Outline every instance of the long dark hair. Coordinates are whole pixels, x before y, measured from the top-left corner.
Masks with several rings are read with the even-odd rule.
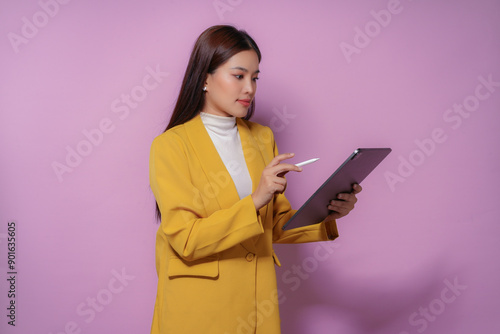
[[[208,74],[213,74],[217,68],[223,64],[233,56],[241,51],[254,50],[257,54],[259,62],[261,61],[261,53],[255,41],[243,30],[239,30],[232,26],[226,25],[216,25],[205,30],[198,38],[193,48],[173,113],[165,131],[171,128],[184,123],[192,119],[203,109],[205,102],[205,96],[203,91],[203,87]],[[254,98],[244,119],[250,119],[253,114],[255,107]],[[161,221],[161,213],[156,202],[156,217]]]

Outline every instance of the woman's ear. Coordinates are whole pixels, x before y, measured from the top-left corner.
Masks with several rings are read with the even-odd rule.
[[[209,85],[209,84],[211,80],[211,74],[209,73],[206,78],[204,82],[203,88],[203,92],[207,92]]]
[[[205,79],[204,84],[203,86],[206,87],[210,86],[209,85],[210,80],[211,82],[211,75],[212,74],[208,73]]]

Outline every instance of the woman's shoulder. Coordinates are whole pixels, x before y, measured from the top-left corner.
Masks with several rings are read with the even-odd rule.
[[[179,145],[183,145],[185,138],[185,133],[184,124],[181,124],[167,130],[154,138],[152,144],[153,146],[157,146],[157,145],[165,147],[166,146]]]
[[[189,146],[194,142],[199,142],[201,137],[201,133],[204,129],[204,125],[199,116],[199,114],[191,119],[181,124],[175,126],[167,130],[153,139],[153,146],[158,145],[165,147],[181,147],[185,148]]]

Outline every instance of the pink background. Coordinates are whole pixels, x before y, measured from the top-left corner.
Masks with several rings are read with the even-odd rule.
[[[289,176],[287,196],[297,208],[356,147],[393,147],[393,152],[366,181],[355,212],[339,221],[340,238],[333,243],[276,246],[283,267],[276,270],[282,298],[282,328],[284,333],[402,334],[417,333],[498,333],[500,329],[499,207],[500,35],[500,2],[492,0],[432,1],[428,0],[374,1],[246,1],[242,0],[198,1],[73,1],[55,6],[55,0],[2,2],[0,13],[1,52],[0,125],[1,160],[0,243],[1,252],[0,331],[4,333],[149,333],[156,288],[154,199],[148,185],[148,159],[151,140],[161,133],[170,115],[195,38],[209,25],[229,23],[245,29],[254,37],[263,52],[255,121],[272,126],[281,152],[294,151],[298,161],[320,156],[320,162],[304,168],[303,174]],[[7,325],[7,222],[17,222],[16,328]],[[58,178],[52,164],[64,164],[69,149],[86,153]],[[122,94],[136,96],[133,108],[120,101]],[[463,103],[472,111],[459,114],[448,110]],[[487,90],[478,78],[498,82]],[[90,147],[83,132],[94,133],[94,143]],[[347,56],[341,50],[348,44],[357,51]],[[161,72],[156,81],[146,75],[154,69]],[[104,123],[102,137],[94,130]],[[399,175],[392,185],[385,177]],[[15,33],[23,43],[11,42]],[[142,87],[145,76],[148,90]]]

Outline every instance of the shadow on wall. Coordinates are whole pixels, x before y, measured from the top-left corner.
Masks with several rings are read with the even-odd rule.
[[[280,311],[282,322],[282,332],[287,333],[312,333],[316,321],[322,323],[321,329],[343,330],[347,333],[391,333],[406,334],[414,332],[422,332],[451,304],[458,298],[467,287],[456,276],[442,279],[445,258],[437,259],[419,270],[404,277],[382,279],[371,277],[348,277],[340,270],[333,272],[321,268],[340,267],[339,262],[330,255],[342,256],[338,251],[339,243],[334,242],[313,243],[305,253],[309,255],[304,258],[302,246],[292,245],[280,245],[278,251],[283,267],[277,270],[278,287],[283,293],[280,302]],[[398,331],[394,331],[395,326]]]

